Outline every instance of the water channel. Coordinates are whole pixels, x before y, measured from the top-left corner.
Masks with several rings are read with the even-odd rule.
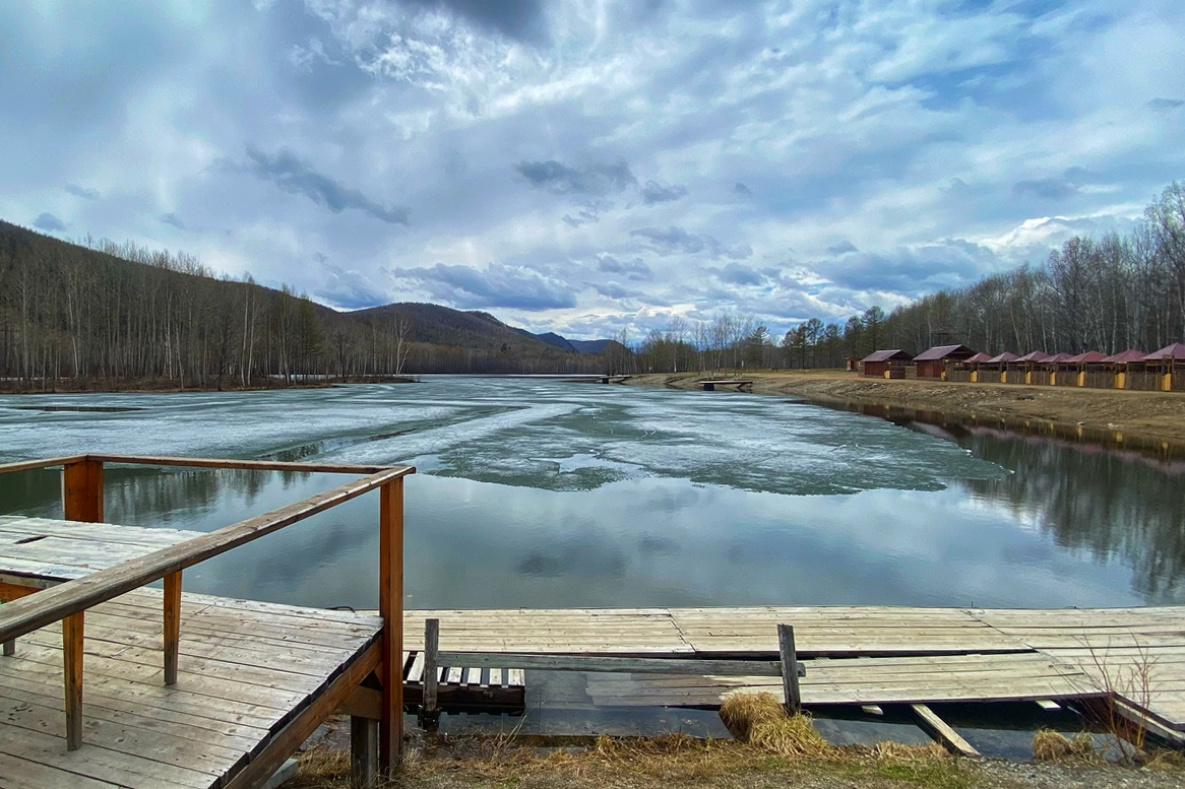
[[[1054,607],[1185,603],[1185,463],[978,427],[940,428],[913,422],[898,423],[782,398],[729,392],[701,393],[546,380],[427,377],[420,383],[267,392],[0,396],[0,461],[90,452],[414,464],[420,472],[406,482],[406,606],[420,608],[853,604]],[[312,606],[376,607],[377,502],[371,494],[187,571],[186,590]],[[208,531],[330,488],[342,479],[326,474],[115,468],[107,471],[106,517],[113,522]],[[60,517],[56,470],[0,476],[0,512]]]

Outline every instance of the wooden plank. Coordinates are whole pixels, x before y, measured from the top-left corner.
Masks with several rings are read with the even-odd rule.
[[[402,756],[403,690],[402,669],[403,643],[403,578],[404,566],[403,480],[401,475],[386,479],[379,489],[380,503],[379,528],[380,535],[379,606],[383,622],[381,639],[382,649],[382,669],[380,675],[383,693],[383,708],[380,722],[379,767],[381,772],[388,774],[396,768]]]
[[[182,574],[180,571],[164,576],[163,617],[164,685],[176,685],[180,650],[181,605],[182,587]]]
[[[930,731],[949,750],[965,757],[977,758],[982,755],[972,746],[952,727],[944,721],[925,704],[914,704],[910,706],[921,720],[923,727]]]
[[[1048,712],[1052,712],[1061,710],[1061,705],[1054,701],[1047,699],[1036,699],[1035,702],[1041,709]]]
[[[775,661],[747,660],[719,660],[711,659],[608,657],[573,655],[543,655],[497,652],[466,652],[440,651],[437,657],[438,662],[451,667],[466,668],[502,668],[513,666],[519,669],[681,674],[694,673],[715,675],[762,676],[781,677],[782,663]]]
[[[84,460],[88,457],[84,455],[73,455],[42,459],[37,459],[0,464],[0,474],[70,465]]]
[[[181,570],[392,482],[415,471],[410,467],[394,467],[315,495],[304,500],[240,522],[216,531],[91,574],[5,605],[0,610],[0,641],[19,636]]]
[[[438,688],[439,678],[438,667],[439,619],[430,618],[425,621],[424,649],[422,653],[424,657],[423,672],[423,686],[420,716],[421,726],[431,730],[435,728],[438,718]]]
[[[348,464],[290,462],[238,459],[214,459],[167,456],[133,456],[109,454],[93,454],[86,457],[93,460],[115,463],[161,466],[179,466],[201,468],[279,471],[289,471],[310,473],[338,473],[370,475],[394,468],[390,466]],[[0,466],[0,474],[4,471],[4,467]]]
[[[64,670],[64,691],[67,749],[73,751],[82,746],[83,701],[84,614],[80,612],[62,619],[63,658]]]
[[[378,750],[379,722],[364,717],[350,716],[351,763],[351,783],[358,787],[367,787],[372,785],[378,777]]]
[[[136,780],[139,776],[135,773],[129,774],[126,770],[119,772],[103,769],[101,764],[93,771],[107,774],[110,780],[99,780],[58,765],[47,765],[32,759],[0,752],[0,771],[5,789],[44,789],[48,787],[69,787],[73,789],[137,789],[160,786],[159,781],[155,783],[143,783]]]

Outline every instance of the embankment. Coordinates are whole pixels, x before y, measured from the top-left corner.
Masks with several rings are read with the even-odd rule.
[[[994,417],[1009,422],[1035,420],[1102,436],[1120,436],[1123,441],[1166,442],[1177,450],[1185,449],[1185,393],[1169,393],[990,384],[950,383],[912,379],[894,380],[862,378],[853,373],[838,371],[808,372],[772,371],[743,374],[744,379],[752,380],[754,393],[797,396],[820,403],[877,406],[938,412],[947,417],[981,421]],[[694,373],[677,375],[657,374],[634,376],[626,384],[699,389],[698,381],[712,376]]]

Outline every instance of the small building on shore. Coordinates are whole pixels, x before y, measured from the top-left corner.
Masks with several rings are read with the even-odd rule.
[[[926,350],[913,359],[917,378],[944,379],[946,365],[963,362],[977,354],[974,350],[962,345],[946,345],[942,346],[936,346]]]
[[[1144,363],[1158,378],[1156,388],[1162,391],[1171,391],[1175,389],[1185,389],[1185,343],[1178,342],[1169,345],[1145,356]]]
[[[899,349],[889,349],[885,350],[878,350],[861,360],[861,367],[862,375],[866,377],[877,377],[895,379],[902,379],[906,377],[906,365],[914,358],[908,353]]]
[[[1067,368],[1073,371],[1075,380],[1074,385],[1078,387],[1085,387],[1106,388],[1112,385],[1110,380],[1110,374],[1105,367],[1106,354],[1098,351],[1088,351],[1071,357],[1067,362]]]

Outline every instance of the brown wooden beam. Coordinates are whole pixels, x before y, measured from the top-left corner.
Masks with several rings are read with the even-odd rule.
[[[382,643],[373,643],[339,675],[310,696],[312,702],[300,712],[255,755],[248,764],[232,777],[225,785],[226,789],[253,789],[259,786],[279,768],[284,762],[351,693],[366,676],[376,669],[381,658]]]
[[[402,752],[403,694],[402,668],[403,660],[403,478],[399,477],[386,482],[380,489],[379,610],[384,621],[382,633],[382,666],[379,676],[383,690],[383,704],[379,738],[379,769],[386,775],[398,766]]]
[[[67,750],[77,750],[82,744],[84,625],[84,614],[79,612],[62,620],[63,638],[64,682]]]
[[[341,473],[365,475],[374,474],[393,467],[391,466],[293,462],[258,460],[178,457],[172,456],[140,456],[105,454],[92,454],[88,458],[103,462],[142,465],[169,466],[181,466],[201,468],[307,472],[326,473]]]
[[[799,664],[797,660],[793,627],[785,624],[778,624],[777,629],[782,672],[784,695],[784,703],[788,713],[793,715],[801,713],[801,695],[799,685]]]
[[[88,459],[65,464],[62,474],[62,498],[63,512],[65,520],[94,523],[103,522],[103,461]]]
[[[88,458],[84,455],[78,455],[14,462],[0,465],[0,474],[30,470],[34,470],[61,466],[82,461]]]
[[[168,686],[176,684],[178,671],[181,609],[182,574],[180,571],[164,576],[163,617],[164,684]]]

